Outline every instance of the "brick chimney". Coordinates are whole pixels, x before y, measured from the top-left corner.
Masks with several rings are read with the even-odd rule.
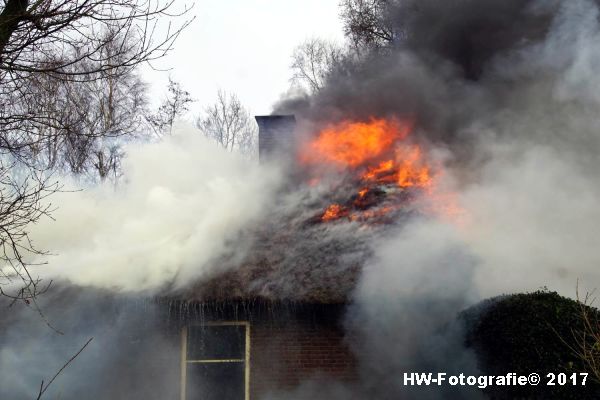
[[[255,116],[259,129],[259,160],[264,160],[273,157],[285,157],[294,151],[295,140],[294,131],[296,123],[294,115],[271,115],[269,116]]]

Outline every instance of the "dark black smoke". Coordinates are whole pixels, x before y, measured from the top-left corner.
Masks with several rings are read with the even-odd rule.
[[[325,87],[314,95],[282,99],[274,108],[274,114],[292,113],[318,124],[344,119],[366,120],[370,117],[401,117],[415,119],[419,139],[450,148],[463,164],[481,157],[474,149],[482,134],[470,128],[514,107],[514,93],[526,94],[524,89],[557,72],[551,69],[563,67],[559,65],[545,65],[542,71],[533,71],[533,57],[544,58],[549,54],[534,54],[542,46],[548,46],[563,33],[557,32],[560,19],[574,8],[597,7],[595,1],[574,1],[568,10],[568,1],[550,0],[392,0],[387,4],[386,19],[396,33],[396,40],[387,47],[375,49],[357,56],[351,51],[345,60],[334,68]],[[565,49],[554,49],[561,53]],[[506,73],[513,70],[519,73]]]
[[[358,56],[351,51],[345,61],[333,69],[324,88],[315,94],[282,99],[275,107],[275,113],[292,113],[311,122],[309,131],[329,122],[386,117],[409,118],[416,122],[413,137],[434,149],[448,151],[448,169],[473,221],[462,238],[434,221],[405,224],[383,247],[376,245],[374,260],[365,267],[348,321],[349,336],[358,335],[363,341],[355,347],[365,370],[362,389],[378,398],[463,398],[474,393],[454,393],[437,390],[421,391],[400,385],[400,377],[403,372],[444,370],[474,372],[477,362],[462,345],[460,328],[453,325],[455,314],[479,298],[519,290],[534,290],[546,284],[571,297],[577,278],[597,279],[598,251],[586,238],[600,235],[597,224],[585,222],[598,217],[594,203],[600,202],[600,185],[596,175],[600,167],[599,79],[600,57],[600,10],[596,0],[391,0],[384,13],[397,38],[386,47],[373,49]]]
[[[449,63],[458,70],[458,77],[474,81],[480,80],[484,76],[487,64],[496,57],[542,40],[549,30],[552,17],[558,9],[558,2],[548,2],[546,7],[540,8],[540,2],[531,0],[461,0],[451,1],[429,0],[424,1],[412,0],[391,2],[391,12],[394,16],[395,30],[404,33],[397,46],[413,51],[432,64]]]

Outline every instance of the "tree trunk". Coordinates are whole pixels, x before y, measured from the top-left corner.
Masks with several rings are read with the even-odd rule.
[[[0,60],[2,59],[2,55],[6,46],[8,43],[13,32],[17,29],[19,22],[23,19],[26,14],[29,3],[29,0],[8,0],[5,4],[4,10],[0,14]]]

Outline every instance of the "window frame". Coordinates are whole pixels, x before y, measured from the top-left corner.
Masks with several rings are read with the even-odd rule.
[[[250,323],[247,321],[211,321],[209,322],[188,324],[181,329],[181,361],[180,400],[186,400],[187,390],[187,365],[197,363],[211,364],[212,363],[244,363],[244,400],[250,400]],[[187,360],[187,345],[188,333],[189,327],[202,326],[206,327],[215,326],[245,326],[245,334],[244,359],[211,359]]]

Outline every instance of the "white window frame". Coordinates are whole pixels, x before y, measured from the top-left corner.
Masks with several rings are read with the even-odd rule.
[[[187,390],[187,365],[195,363],[244,363],[244,380],[245,400],[250,400],[250,323],[247,321],[214,321],[188,325],[182,328],[181,335],[181,377],[180,386],[181,400],[186,400]],[[187,350],[188,328],[194,326],[245,326],[245,350],[243,359],[201,359],[187,360]]]

